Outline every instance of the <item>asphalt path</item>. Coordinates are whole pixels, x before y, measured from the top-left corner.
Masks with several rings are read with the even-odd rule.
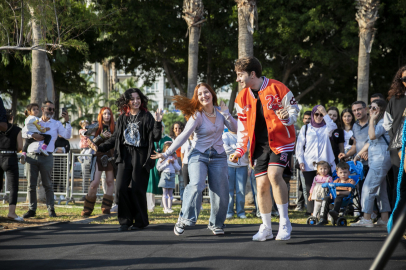
[[[0,269],[164,269],[308,269],[343,270],[368,269],[381,247],[387,234],[384,228],[322,227],[293,224],[293,238],[288,241],[277,241],[255,242],[251,241],[252,235],[257,232],[259,225],[228,225],[224,236],[215,236],[203,225],[188,227],[183,236],[174,236],[172,224],[151,225],[143,230],[123,232],[117,232],[118,225],[66,224],[55,225],[9,232],[0,234]],[[385,269],[406,269],[406,245],[404,239],[398,246]],[[277,231],[279,225],[273,224],[274,235]]]

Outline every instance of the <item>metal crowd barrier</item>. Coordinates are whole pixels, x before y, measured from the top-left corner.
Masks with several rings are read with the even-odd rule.
[[[181,178],[176,175],[175,184],[176,182],[175,188],[173,193],[173,197],[177,199],[180,199],[180,186],[183,185],[183,180],[181,180]],[[203,197],[204,199],[208,199],[210,198],[209,193],[208,181],[206,178],[206,182],[205,186],[206,186],[203,192]],[[163,196],[161,195],[155,195],[156,198],[160,198]],[[180,183],[181,181],[182,183],[182,184]]]
[[[53,153],[53,170],[51,175],[52,179],[52,183],[54,191],[54,195],[57,196],[58,205],[64,200],[60,196],[64,196],[67,204],[69,201],[69,189],[70,157],[70,153]],[[19,162],[18,164],[19,172],[19,187],[18,194],[27,194],[28,192],[27,167]],[[3,201],[5,201],[7,197],[10,192],[8,189],[8,181],[7,176],[8,175],[4,174],[3,179],[4,185],[0,194],[3,195]],[[17,154],[19,159],[22,154]],[[41,183],[38,181],[38,185]],[[39,178],[40,180],[40,173]]]
[[[70,185],[70,193],[71,199],[74,203],[75,200],[73,196],[84,196],[87,194],[89,186],[91,182],[90,180],[91,168],[91,162],[92,154],[80,154],[72,153],[71,161],[73,165],[72,173],[70,179],[71,180]],[[102,197],[104,193],[103,191],[102,182],[104,181],[100,181],[100,184],[97,190],[97,196]],[[79,163],[79,157],[83,161]],[[102,176],[103,179],[104,172]]]

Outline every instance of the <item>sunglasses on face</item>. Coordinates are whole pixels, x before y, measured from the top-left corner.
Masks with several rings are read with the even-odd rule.
[[[317,117],[322,117],[324,116],[320,113],[315,113],[314,116]]]
[[[46,107],[47,109],[47,111],[51,112],[55,111],[55,108],[52,108]]]
[[[368,106],[370,110],[376,111],[378,108],[379,107],[372,106],[370,105]]]

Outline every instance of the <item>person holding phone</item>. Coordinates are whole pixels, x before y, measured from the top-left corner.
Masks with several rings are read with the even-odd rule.
[[[25,126],[22,130],[22,137],[26,139],[34,138],[36,142],[30,144],[27,150],[27,156],[26,160],[27,166],[27,177],[29,186],[28,190],[29,206],[29,210],[23,216],[23,218],[30,218],[36,216],[37,202],[36,191],[39,172],[41,172],[41,177],[42,183],[45,189],[47,209],[50,217],[57,217],[54,208],[54,194],[51,177],[53,168],[53,154],[56,140],[59,135],[66,139],[70,139],[72,128],[69,121],[69,115],[65,112],[61,114],[65,121],[65,128],[60,121],[53,119],[55,111],[55,105],[50,101],[44,101],[41,108],[42,112],[42,115],[38,123],[40,125],[44,128],[49,128],[49,130],[45,133],[51,135],[51,140],[47,148],[47,152],[48,156],[42,154],[40,150],[42,146],[41,140],[42,142],[44,140],[44,136],[30,131]]]
[[[114,192],[115,164],[108,160],[114,157],[114,149],[109,149],[108,151],[102,152],[97,152],[93,157],[91,165],[91,183],[89,186],[88,193],[85,198],[84,207],[81,213],[81,216],[90,216],[93,211],[97,196],[97,191],[100,184],[102,173],[104,171],[106,175],[106,192],[103,196],[103,199],[101,207],[103,214],[110,214],[110,210],[112,206],[114,198],[113,195]],[[102,107],[98,115],[98,121],[99,125],[95,134],[95,138],[92,142],[88,138],[88,143],[94,142],[97,146],[111,137],[115,129],[115,125],[113,113],[109,107]]]

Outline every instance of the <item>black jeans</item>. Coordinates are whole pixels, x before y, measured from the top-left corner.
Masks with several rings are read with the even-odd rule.
[[[0,175],[1,181],[0,190],[3,186],[3,178],[4,172],[6,172],[8,184],[8,188],[10,191],[10,196],[9,205],[16,205],[17,203],[18,195],[19,177],[18,162],[17,155],[15,154],[0,154]]]
[[[317,171],[307,171],[302,173],[305,179],[306,191],[307,197],[308,199],[310,195],[310,191],[315,175],[316,177]],[[312,200],[307,202],[307,212],[309,213],[313,213],[314,203],[314,201]]]
[[[298,193],[297,206],[305,206],[305,200],[303,190],[302,184],[301,177],[302,176],[298,175]]]
[[[148,148],[138,148],[127,146],[125,148],[124,158],[123,162],[118,163],[118,171],[116,179],[116,189],[118,201],[118,218],[120,225],[126,225],[130,226],[132,225],[139,228],[143,228],[149,225],[147,209],[147,203],[146,194],[149,178],[149,171],[143,165],[148,157],[147,156]]]

